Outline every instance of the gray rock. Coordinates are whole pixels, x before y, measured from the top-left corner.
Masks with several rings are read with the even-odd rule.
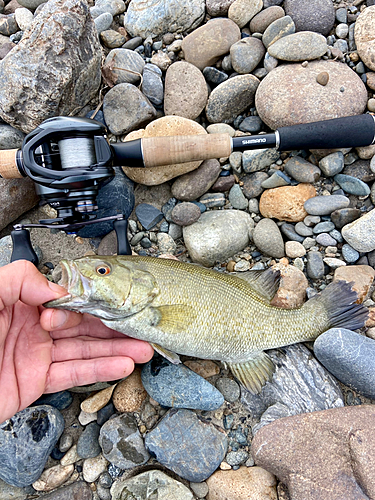
[[[241,401],[257,418],[261,415],[260,422],[253,427],[254,434],[262,427],[277,419],[294,415],[344,406],[343,396],[340,387],[333,377],[321,366],[306,347],[301,344],[297,344],[276,350],[272,350],[267,352],[276,366],[272,381],[267,383],[260,394],[256,396],[243,389]]]
[[[238,450],[240,451],[232,451],[227,454],[225,460],[229,465],[233,467],[238,466],[245,463],[248,458],[249,458],[249,454],[247,451],[243,450]]]
[[[107,47],[111,49],[118,48],[124,45],[125,41],[125,37],[116,31],[111,29],[103,30],[100,34],[100,38],[103,44]]]
[[[285,0],[284,7],[286,14],[292,18],[296,26],[296,31],[312,31],[327,35],[333,27],[335,20],[335,10],[331,0]]]
[[[266,52],[263,64],[264,64],[264,68],[268,73],[274,69],[278,66],[278,60],[270,55],[268,52]]]
[[[101,451],[98,441],[99,434],[100,430],[100,426],[95,422],[90,422],[86,427],[80,436],[77,443],[77,454],[82,458],[93,458],[99,455]]]
[[[275,149],[269,148],[271,149],[266,149],[250,150],[244,151],[242,155],[242,163],[243,171],[247,173],[251,173],[262,170],[269,166],[280,158],[280,152]]]
[[[119,468],[127,470],[146,463],[150,457],[144,446],[143,440],[138,429],[136,421],[131,414],[125,413],[113,418],[104,423],[100,430],[99,442],[102,449],[104,457],[112,464]]]
[[[151,454],[156,457],[157,461],[183,478],[195,482],[200,482],[208,478],[217,468],[225,456],[227,449],[227,438],[225,434],[208,422],[200,418],[193,411],[182,409],[178,410],[172,409],[166,415],[151,432],[146,435],[145,442],[146,447]],[[172,433],[175,439],[169,439]]]
[[[201,165],[196,169],[177,178],[172,185],[171,190],[173,196],[179,200],[186,201],[192,201],[197,199],[209,190],[211,186],[215,183],[221,171],[221,167],[219,161],[215,159],[203,161]]]
[[[261,185],[263,189],[270,189],[291,184],[291,179],[281,171],[276,171],[268,178],[263,181]]]
[[[214,193],[207,193],[200,197],[199,202],[206,206],[207,208],[222,207],[224,206],[226,201],[225,196],[223,193],[219,192],[218,193],[212,192]]]
[[[304,218],[303,223],[308,227],[312,227],[317,224],[321,221],[321,217],[320,216],[308,215]]]
[[[334,223],[329,221],[325,221],[318,223],[313,229],[313,233],[316,234],[327,232],[327,233],[333,230],[335,227]]]
[[[268,178],[268,174],[264,172],[259,171],[252,174],[247,175],[242,178],[243,184],[243,192],[247,199],[257,198],[264,191],[263,184]]]
[[[173,239],[171,235],[164,233],[161,232],[157,234],[157,242],[159,250],[161,254],[175,254],[176,250],[176,244]]]
[[[348,244],[344,244],[341,249],[344,260],[348,263],[354,263],[360,258],[360,254]]]
[[[314,183],[318,181],[320,177],[321,173],[320,169],[318,167],[298,156],[294,156],[286,163],[284,167],[284,171],[290,176],[297,181],[303,183]]]
[[[155,226],[159,222],[163,219],[163,213],[155,207],[149,204],[142,203],[136,206],[135,212],[139,221],[146,230],[148,230]]]
[[[168,33],[178,33],[191,31],[199,26],[204,18],[205,10],[205,4],[204,0],[193,0],[188,3],[182,0],[168,0],[164,2],[156,2],[153,0],[132,0],[127,9],[124,20],[124,27],[131,36],[140,36],[144,39],[149,36],[156,37]]]
[[[375,341],[372,339],[343,328],[334,328],[327,331],[319,337],[314,344],[314,353],[318,359],[326,368],[331,373],[339,380],[356,391],[371,399],[375,398],[375,370],[373,365],[375,357]]]
[[[274,43],[284,37],[295,33],[295,25],[292,19],[288,16],[285,16],[272,22],[267,28],[263,34],[262,39],[263,44],[267,49]]]
[[[312,236],[313,234],[313,230],[304,223],[302,222],[298,222],[295,226],[295,231],[300,235],[304,237]]]
[[[206,115],[209,122],[214,123],[232,123],[236,118],[240,114],[253,103],[255,92],[259,84],[259,80],[252,75],[241,75],[229,79],[216,87],[210,94],[206,108]]]
[[[263,4],[263,0],[253,0],[249,1],[233,2],[228,11],[228,17],[232,20],[241,28],[245,26],[256,14],[262,10]]]
[[[254,37],[248,37],[242,39],[231,46],[230,50],[231,62],[233,69],[240,74],[247,74],[252,72],[258,65],[264,56],[266,51],[262,41]]]
[[[323,278],[324,274],[324,265],[323,258],[320,252],[310,251],[307,255],[307,264],[306,269],[308,277],[312,279],[319,279]]]
[[[251,116],[247,117],[241,122],[239,126],[239,130],[243,132],[256,133],[260,132],[263,126],[263,123],[259,117],[260,116]]]
[[[33,10],[37,9],[37,7],[46,2],[44,1],[46,0],[22,0],[19,2],[18,3],[24,7],[29,8],[27,9]]]
[[[183,202],[176,205],[172,211],[171,216],[172,221],[177,224],[181,226],[187,226],[197,222],[201,215],[201,212],[198,206],[192,203],[188,202]]]
[[[366,183],[355,177],[343,174],[337,174],[334,178],[335,182],[347,193],[357,196],[368,196],[370,193],[370,188]]]
[[[316,241],[319,245],[327,247],[330,246],[334,246],[337,244],[337,240],[330,235],[330,234],[325,233],[321,233],[316,237]]]
[[[18,44],[0,64],[0,77],[2,84],[0,90],[0,116],[9,124],[27,133],[35,129],[43,120],[56,115],[70,115],[83,107],[97,94],[101,79],[101,50],[95,26],[86,3],[82,0],[50,0],[36,17],[31,30],[23,36],[22,44]]]
[[[116,135],[126,134],[133,130],[141,127],[156,117],[156,112],[153,106],[140,90],[132,84],[126,83],[121,83],[110,89],[104,98],[103,105],[103,109],[105,120],[111,132]]]
[[[162,71],[156,65],[152,64],[146,64],[143,70],[142,93],[148,98],[151,103],[157,106],[162,104],[164,97],[164,91],[162,79]]]
[[[355,24],[354,31],[354,37],[356,48],[361,60],[367,67],[373,71],[375,70],[375,64],[373,58],[373,48],[371,42],[374,32],[375,6],[371,5],[360,14]]]
[[[340,23],[347,23],[348,18],[347,14],[348,14],[346,7],[341,7],[337,9],[335,14],[336,18],[336,20]]]
[[[264,218],[259,221],[254,230],[253,235],[253,240],[256,247],[263,253],[269,256],[277,258],[281,258],[285,256],[284,242],[280,231],[276,223],[272,219]]]
[[[142,45],[143,41],[142,37],[134,37],[127,41],[123,46],[123,48],[134,50],[141,45]]]
[[[340,195],[331,195],[329,196],[318,196],[311,198],[305,202],[304,207],[307,213],[311,215],[328,215],[334,211],[344,208],[347,208],[350,202],[348,198],[344,196]]]
[[[207,12],[210,16],[215,17],[222,17],[227,15],[228,10],[230,6],[234,1],[235,0],[206,0],[206,6]]]
[[[119,480],[114,483],[110,491],[113,500],[121,500],[127,498],[134,500],[153,500],[159,498],[178,500],[193,500],[193,496],[190,490],[180,482],[173,479],[164,473],[158,470],[151,470],[124,480]]]
[[[254,227],[254,223],[249,214],[238,210],[225,210],[223,211],[211,211],[203,213],[197,222],[189,226],[183,228],[183,236],[186,247],[192,260],[208,267],[214,265],[217,261],[221,262],[227,258],[244,249],[249,244],[249,235]]]
[[[126,7],[123,0],[96,0],[95,6],[90,9],[91,15],[95,18],[104,13],[109,13],[114,16],[121,14],[125,11]]]
[[[203,74],[207,82],[211,83],[215,85],[222,83],[228,79],[228,77],[227,73],[216,68],[211,66],[208,66],[203,69]]]
[[[11,418],[3,422],[0,426],[0,479],[13,486],[23,487],[31,484],[38,479],[42,472],[49,455],[56,444],[64,429],[64,420],[60,412],[51,406],[41,405],[24,409]]]
[[[15,15],[13,14],[6,15],[0,14],[0,34],[5,36],[9,36],[15,34],[19,29],[15,17]]]
[[[280,18],[285,16],[284,9],[278,6],[271,6],[271,7],[264,9],[252,18],[249,26],[252,33],[264,33],[264,32],[270,24]]]
[[[358,219],[344,226],[341,232],[343,237],[353,248],[359,252],[370,252],[375,249],[375,229],[374,225],[375,221],[375,208]]]
[[[104,31],[108,30],[111,25],[113,21],[113,17],[109,12],[105,12],[100,15],[96,18],[95,17],[94,21],[98,34],[102,33]]]
[[[319,167],[323,173],[327,177],[332,177],[339,173],[343,170],[344,166],[344,156],[341,151],[337,151],[326,156],[319,161]]]
[[[48,500],[92,500],[92,492],[90,487],[85,481],[79,481],[59,488],[50,493],[43,495],[43,499]]]
[[[288,240],[292,241],[296,241],[302,244],[305,238],[305,237],[296,232],[295,228],[296,227],[291,224],[287,223],[283,223],[280,227],[281,233],[285,235]]]
[[[246,197],[245,197],[239,184],[234,184],[232,188],[230,190],[228,196],[229,201],[234,209],[245,210],[248,206],[248,201]]]
[[[0,179],[0,229],[4,228],[19,217],[24,213],[34,207],[38,201],[38,197],[36,194],[34,184],[30,179]]]
[[[110,51],[105,60],[103,71],[106,79],[112,83],[113,86],[121,83],[128,83],[137,84],[140,82],[142,73],[145,65],[145,62],[141,56],[136,52],[132,50],[121,48],[117,48]]]
[[[26,489],[10,485],[6,483],[0,479],[0,498],[3,500],[26,500],[28,493]]]
[[[0,150],[7,149],[20,149],[22,145],[23,139],[25,136],[23,133],[7,124],[0,124]]]
[[[281,38],[268,47],[269,54],[277,59],[285,61],[301,61],[318,59],[326,53],[328,48],[326,38],[322,35],[312,32],[305,31],[295,33]]]
[[[221,378],[217,380],[216,385],[217,389],[221,392],[224,397],[224,399],[230,403],[234,403],[236,401],[240,398],[240,388],[236,381],[228,378]]]
[[[338,230],[342,229],[344,226],[356,220],[361,216],[361,212],[359,209],[351,208],[343,208],[345,209],[336,210],[330,214],[331,219],[335,226]]]

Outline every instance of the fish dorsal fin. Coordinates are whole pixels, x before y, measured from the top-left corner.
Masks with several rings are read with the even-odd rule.
[[[151,344],[155,351],[162,355],[164,357],[173,364],[177,364],[181,363],[179,356],[175,353],[157,344],[153,343],[151,343]]]
[[[183,304],[176,304],[172,305],[165,305],[152,308],[157,312],[159,316],[159,320],[155,326],[160,329],[168,333],[176,334],[186,331],[195,318],[195,314],[194,309],[190,306]]]
[[[254,352],[249,360],[241,363],[235,363],[227,362],[227,364],[235,376],[251,393],[256,394],[260,393],[266,381],[271,381],[275,367],[269,356],[264,351],[257,351],[259,352]]]
[[[276,270],[269,269],[265,270],[248,271],[241,273],[235,273],[236,277],[243,280],[247,282],[252,289],[259,295],[268,301],[271,302],[277,291],[279,287],[280,281],[280,271]]]

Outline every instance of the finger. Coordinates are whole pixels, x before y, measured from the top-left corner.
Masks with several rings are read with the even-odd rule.
[[[99,318],[92,316],[88,314],[82,314],[82,321],[77,325],[67,329],[63,326],[61,330],[51,331],[50,334],[53,339],[70,338],[80,336],[86,336],[94,338],[124,338],[125,335],[109,328],[102,323]]]
[[[1,285],[0,296],[3,305],[8,306],[14,304],[19,300],[29,305],[37,306],[49,300],[57,298],[66,294],[66,290],[58,285],[47,280],[37,269],[31,262],[23,260],[19,260],[5,266],[0,269],[0,281]]]
[[[41,327],[48,331],[65,329],[71,329],[77,327],[81,323],[83,318],[82,314],[74,312],[64,310],[52,309],[44,309],[41,314],[40,321]]]
[[[98,382],[115,380],[123,378],[129,375],[134,369],[134,362],[130,357],[118,357],[109,358],[99,358],[92,360],[76,361],[70,361],[55,363],[51,364],[48,374],[45,392],[50,393],[58,392],[67,389],[77,386],[92,384]]]
[[[127,356],[133,359],[135,363],[144,363],[150,360],[153,355],[153,348],[146,342],[131,338],[95,340],[84,338],[72,338],[70,339],[63,339],[54,341],[52,352],[52,361],[57,362],[82,359],[83,360],[105,357]]]

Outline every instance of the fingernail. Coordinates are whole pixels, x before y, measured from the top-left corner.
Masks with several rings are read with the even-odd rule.
[[[62,310],[55,310],[53,314],[52,313],[51,324],[51,328],[52,330],[60,327],[66,322],[68,316],[66,311]]]
[[[60,294],[60,295],[64,293],[65,292],[66,294],[66,290],[64,288],[57,284],[48,280],[48,285],[51,290]]]

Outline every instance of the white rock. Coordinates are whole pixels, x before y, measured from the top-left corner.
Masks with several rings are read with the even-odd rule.
[[[66,466],[71,465],[82,459],[81,458],[77,452],[77,445],[73,445],[60,461],[61,466]]]
[[[89,483],[93,482],[97,480],[101,473],[105,471],[109,462],[104,458],[102,454],[101,454],[96,457],[85,459],[83,463],[83,469],[82,471],[84,480]]]
[[[85,426],[86,425],[89,423],[97,420],[97,412],[90,413],[83,411],[81,411],[78,417],[78,419],[81,425]]]
[[[37,491],[41,491],[45,492],[50,491],[60,486],[66,482],[70,477],[73,473],[74,469],[74,465],[63,466],[59,465],[50,468],[43,471],[43,472],[37,481],[32,484],[33,488]]]
[[[359,252],[369,252],[375,249],[375,209],[372,210],[353,222],[344,226],[341,231],[343,237],[353,248]]]
[[[15,11],[15,19],[20,29],[23,31],[29,30],[31,26],[34,19],[34,17],[32,13],[29,9],[23,7],[21,8],[17,8]]]

